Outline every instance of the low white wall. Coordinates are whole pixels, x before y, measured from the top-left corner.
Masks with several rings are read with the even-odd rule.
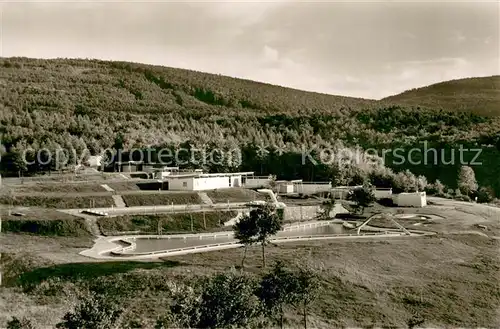
[[[424,207],[427,205],[426,198],[426,193],[424,192],[415,192],[413,193],[402,193],[394,195],[393,198],[394,203],[398,205],[398,206],[407,207]]]
[[[392,189],[388,189],[390,190],[376,190],[375,189],[374,194],[377,199],[392,198]]]
[[[246,178],[246,182],[244,184],[245,187],[252,188],[256,188],[265,187],[269,186],[271,180],[268,178]]]
[[[305,194],[311,194],[325,192],[329,192],[332,188],[332,187],[331,183],[298,183],[294,185],[294,193]]]

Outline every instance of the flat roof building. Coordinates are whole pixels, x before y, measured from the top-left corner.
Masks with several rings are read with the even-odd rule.
[[[253,175],[253,172],[221,173],[204,173],[200,170],[191,172],[165,171],[161,172],[158,178],[162,185],[164,190],[185,191],[194,191],[219,189],[244,186],[244,178],[249,175]]]

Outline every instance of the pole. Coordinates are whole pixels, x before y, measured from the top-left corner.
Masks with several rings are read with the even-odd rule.
[[[206,221],[205,212],[203,209],[203,220],[204,228],[206,231]],[[0,220],[1,221],[1,218]],[[0,223],[1,225],[1,222]]]
[[[194,230],[193,225],[193,220],[192,213],[189,213],[190,215],[191,228],[191,232],[195,231]]]

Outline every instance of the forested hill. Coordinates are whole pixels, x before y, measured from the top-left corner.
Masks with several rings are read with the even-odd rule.
[[[500,116],[500,76],[495,76],[476,78],[469,78],[447,81],[420,88],[413,89],[396,95],[385,98],[384,101],[396,102],[401,104],[427,106],[430,107],[440,107],[451,110],[461,110],[470,111],[479,114],[493,116]]]
[[[339,170],[330,164],[319,166],[303,165],[302,151],[316,145],[316,157],[322,149],[338,150],[357,147],[383,149],[401,147],[407,149],[427,141],[437,147],[452,148],[459,144],[484,147],[483,157],[488,166],[474,167],[479,180],[494,186],[500,191],[500,169],[494,165],[500,157],[495,145],[499,145],[500,117],[483,116],[488,110],[488,104],[484,109],[444,111],[429,100],[425,102],[426,107],[396,105],[395,100],[379,101],[313,93],[223,76],[185,70],[131,63],[72,59],[45,60],[21,58],[0,58],[0,133],[3,146],[1,168],[4,174],[20,171],[31,172],[46,168],[38,163],[24,168],[17,159],[24,149],[39,149],[73,148],[78,151],[88,149],[94,154],[105,148],[112,147],[127,148],[152,146],[222,148],[231,149],[237,147],[242,149],[244,163],[216,165],[206,168],[212,171],[238,169],[252,170],[262,174],[273,173],[284,179],[297,178],[324,180],[336,176],[344,185],[368,176],[370,169],[361,164],[354,165],[348,170]],[[451,187],[455,184],[458,165],[413,166],[396,164],[389,156],[386,163],[396,171],[410,169],[433,180],[440,178]],[[266,155],[256,152],[257,147],[264,147],[270,152]]]

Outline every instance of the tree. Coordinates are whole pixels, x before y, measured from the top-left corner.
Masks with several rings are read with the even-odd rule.
[[[217,328],[251,328],[258,327],[262,318],[262,309],[259,299],[255,293],[257,289],[257,284],[251,277],[237,272],[233,269],[227,273],[223,273],[196,281],[189,286],[182,284],[171,283],[169,288],[172,298],[168,310],[167,315],[157,321],[155,328],[159,329],[176,327],[189,328],[204,328],[208,329]]]
[[[421,175],[417,177],[416,181],[418,188],[419,191],[424,191],[428,185],[427,178],[425,176]]]
[[[251,277],[237,272],[233,269],[228,273],[223,273],[196,281],[189,286],[182,284],[171,283],[169,288],[172,298],[167,315],[157,321],[155,329],[176,327],[189,328],[240,328],[257,327],[262,321],[262,307],[256,294],[257,284]]]
[[[331,194],[328,200],[323,201],[321,208],[322,210],[321,217],[326,220],[330,218],[330,215],[335,206],[335,204],[336,202],[333,194]]]
[[[257,238],[259,231],[257,224],[257,218],[256,214],[251,212],[249,215],[243,217],[233,226],[234,236],[241,244],[244,244],[244,254],[242,260],[241,267],[243,268],[247,253],[248,247],[255,243]]]
[[[407,192],[413,191],[418,187],[417,182],[418,180],[412,172],[408,170],[406,170],[396,174],[394,178],[394,192],[399,193],[400,191]]]
[[[73,311],[65,314],[62,321],[56,325],[56,328],[75,329],[101,329],[118,328],[118,321],[123,311],[119,308],[123,307],[117,302],[113,302],[105,298],[104,296],[92,293],[82,299],[83,300],[77,305]]]
[[[285,267],[282,261],[277,261],[273,267],[262,279],[258,291],[258,295],[264,307],[266,316],[273,322],[279,324],[281,329],[283,328],[284,320],[284,313],[285,307],[292,304],[295,299],[295,293],[298,289],[299,284],[296,275],[291,271]]]
[[[278,188],[276,181],[277,179],[276,175],[269,175],[269,186],[271,190],[275,193],[277,192],[277,188]]]
[[[298,271],[296,280],[297,284],[296,288],[294,292],[296,301],[300,306],[302,310],[303,317],[304,329],[307,329],[307,321],[308,307],[316,297],[319,289],[319,277],[311,268],[307,267],[300,267]]]
[[[373,202],[377,201],[374,194],[370,187],[366,186],[361,187],[363,188],[357,188],[353,190],[348,194],[347,199],[347,200],[355,202],[355,208],[361,213],[359,214],[363,214],[364,210],[364,208],[370,206]]]
[[[201,295],[200,312],[200,321],[198,327],[203,328],[230,328],[255,327],[251,325],[258,321],[261,311],[259,300],[254,293],[256,288],[255,282],[248,276],[231,271],[230,273],[225,273],[219,274],[209,280],[205,286]]]
[[[6,329],[36,329],[36,325],[32,323],[32,321],[26,318],[22,318],[20,319],[16,317],[13,317],[9,322],[8,320],[7,325]]]
[[[155,327],[156,329],[169,328],[173,326],[178,327],[196,327],[199,325],[201,313],[200,307],[201,303],[201,293],[197,287],[193,287],[181,284],[170,283],[169,290],[172,298],[166,316],[158,320]]]
[[[18,172],[20,178],[22,172],[27,171],[28,167],[26,162],[23,156],[23,152],[20,148],[16,148],[12,147],[8,155],[7,159],[9,159],[10,157],[11,168],[14,172]]]
[[[269,242],[271,236],[275,234],[282,229],[282,220],[278,214],[275,208],[269,205],[265,205],[267,206],[260,207],[254,210],[252,210],[250,216],[254,217],[257,224],[258,229],[258,233],[256,237],[256,241],[260,243],[262,248],[262,255],[263,267],[267,266],[266,265],[265,252],[265,247]]]
[[[434,184],[435,193],[439,195],[443,195],[444,193],[445,185],[441,183],[441,181],[440,180],[436,180]]]
[[[122,132],[119,132],[115,137],[113,147],[116,151],[123,150],[125,143],[126,143],[125,138]]]
[[[468,196],[470,196],[472,193],[477,191],[478,187],[477,180],[476,182],[475,174],[472,168],[468,166],[462,166],[459,173],[458,180],[458,187],[462,193]]]

